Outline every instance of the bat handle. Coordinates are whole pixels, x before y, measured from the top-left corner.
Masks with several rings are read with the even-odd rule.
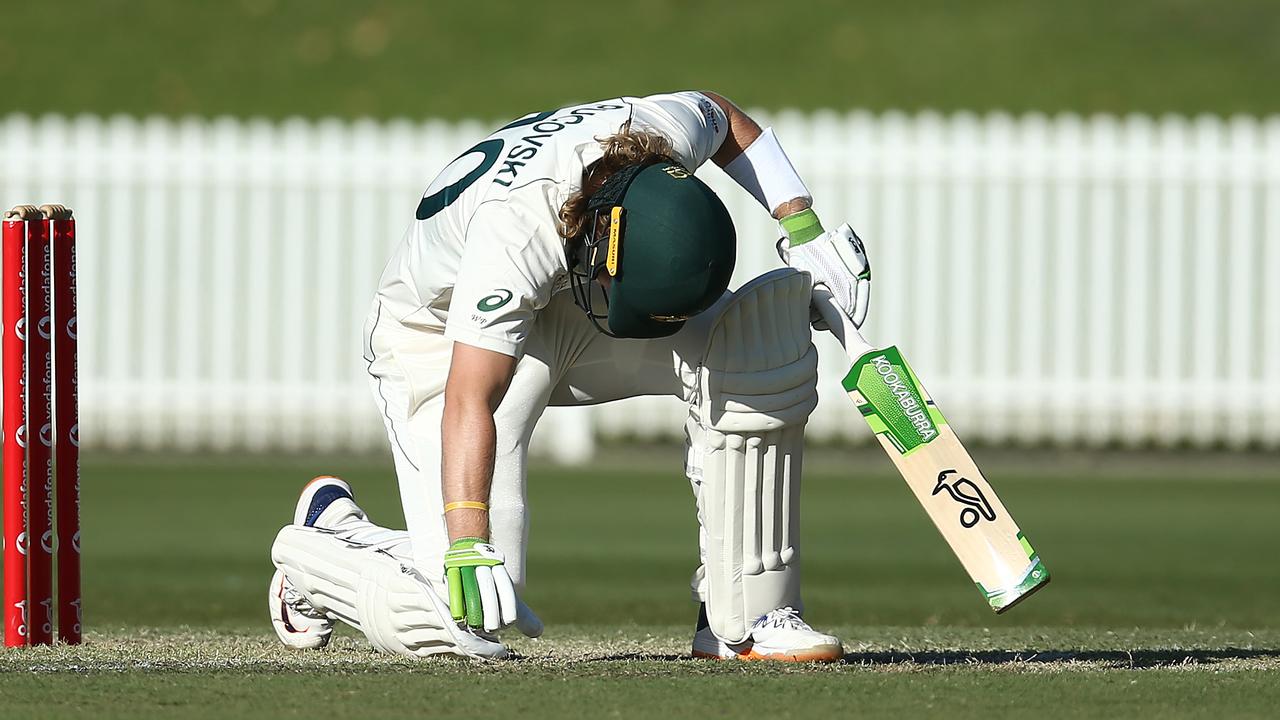
[[[867,342],[858,329],[836,303],[831,293],[822,285],[813,287],[812,304],[819,312],[832,333],[844,348],[851,361],[855,361],[866,353],[875,349]]]

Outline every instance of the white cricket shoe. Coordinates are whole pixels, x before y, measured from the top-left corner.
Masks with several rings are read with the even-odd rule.
[[[336,619],[314,608],[292,584],[281,570],[277,569],[269,583],[268,606],[273,627],[282,643],[294,649],[323,648],[328,642]],[[364,519],[363,511],[356,505],[349,484],[333,476],[319,476],[310,481],[304,488],[295,507],[294,524],[309,527],[332,528],[351,518]]]
[[[834,636],[817,632],[801,618],[799,612],[790,607],[783,607],[756,618],[746,641],[732,645],[725,643],[715,636],[706,622],[704,609],[693,640],[692,655],[697,658],[783,661],[788,662],[832,662],[842,659],[844,654],[841,641]]]

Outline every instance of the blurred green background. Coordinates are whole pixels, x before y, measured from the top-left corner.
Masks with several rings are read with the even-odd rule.
[[[9,28],[0,40],[0,82],[6,88],[4,110],[183,115],[499,118],[577,100],[687,88],[716,89],[745,107],[974,110],[1181,113],[1272,113],[1280,109],[1280,6],[1275,0],[1078,0],[1068,3],[1039,0],[928,0],[908,3],[826,0],[800,3],[651,1],[643,3],[560,2],[489,4],[485,12],[465,2],[355,2],[335,0],[42,0],[38,2],[6,0]]]

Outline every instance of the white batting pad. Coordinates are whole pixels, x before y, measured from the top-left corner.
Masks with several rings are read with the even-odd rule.
[[[709,338],[686,426],[688,442],[687,471],[698,497],[703,566],[694,578],[695,593],[706,604],[708,620],[715,635],[729,643],[745,641],[754,618],[784,606],[799,608],[798,506],[804,426],[817,401],[817,355],[810,338],[809,305],[811,290],[809,276],[787,268],[764,274],[743,286],[723,311]]]
[[[279,532],[272,548],[272,561],[314,607],[330,613],[366,634],[372,645],[381,651],[417,657],[441,654],[453,654],[486,659],[506,657],[505,646],[461,629],[452,621],[448,608],[427,579],[384,549],[351,541],[330,530],[289,525]]]

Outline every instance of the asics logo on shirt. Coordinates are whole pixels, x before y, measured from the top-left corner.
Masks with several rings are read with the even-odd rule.
[[[493,311],[502,307],[508,303],[513,297],[512,291],[504,289],[499,289],[493,294],[482,298],[477,304],[477,309],[483,312]]]

